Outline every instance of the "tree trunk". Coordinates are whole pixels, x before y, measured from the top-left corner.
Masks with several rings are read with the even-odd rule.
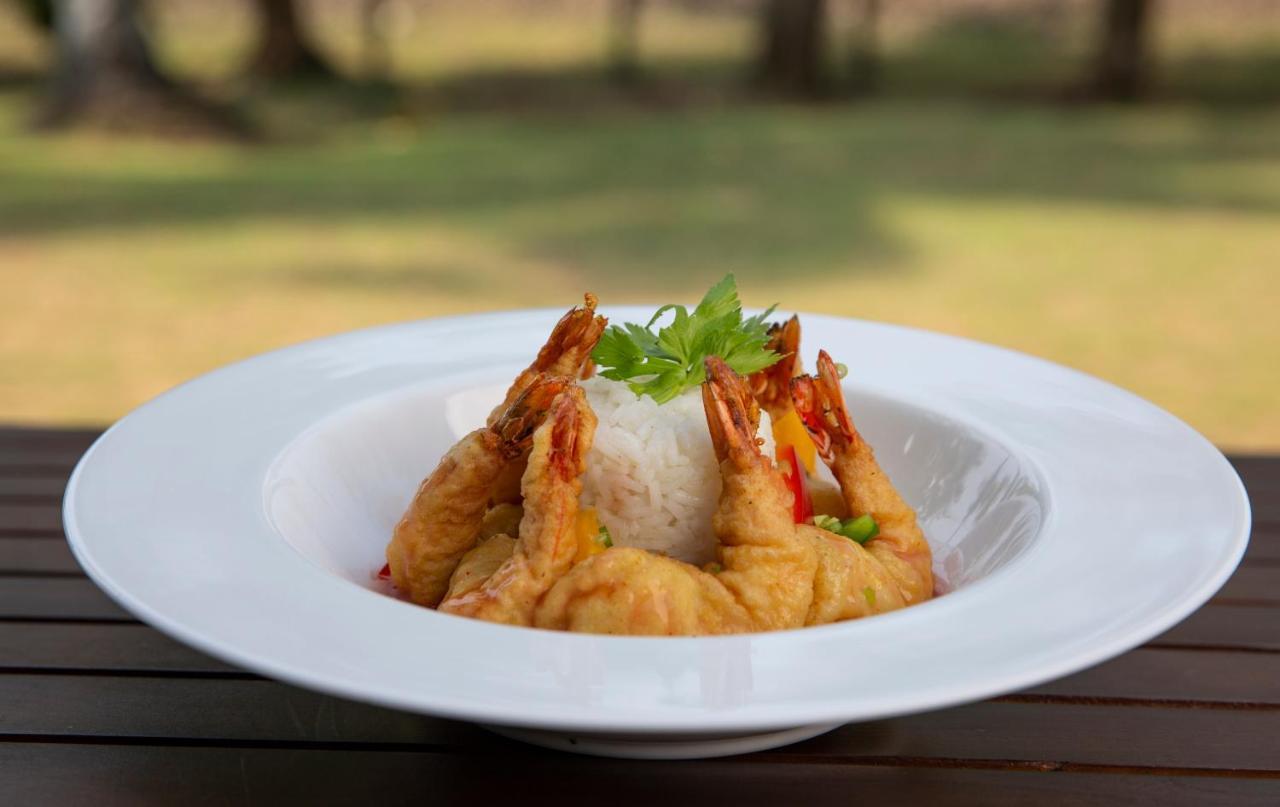
[[[24,15],[37,29],[44,33],[53,33],[53,0],[18,0],[17,4]]]
[[[362,0],[361,7],[362,51],[363,73],[366,78],[372,80],[385,80],[391,74],[391,61],[388,44],[387,29],[387,0]]]
[[[765,0],[761,22],[761,50],[758,68],[758,79],[765,89],[785,96],[802,98],[820,95],[826,89],[825,58],[825,0]]]
[[[1145,88],[1147,61],[1147,36],[1152,4],[1149,0],[1105,0],[1101,37],[1095,70],[1093,89],[1095,95],[1109,100],[1132,101],[1139,97]]]
[[[854,92],[860,94],[870,94],[879,88],[880,76],[879,25],[882,8],[881,0],[857,0],[861,10],[851,36],[848,64],[848,86]]]
[[[609,72],[614,79],[622,83],[634,82],[639,73],[639,20],[644,0],[612,0],[609,24]]]
[[[159,72],[139,23],[139,0],[57,0],[54,13],[58,50],[54,79],[44,107],[36,121],[41,127],[60,128],[83,124],[116,130],[203,136],[243,136],[247,131],[227,113],[203,100]]]
[[[250,62],[249,71],[256,76],[268,79],[306,80],[329,79],[336,77],[336,73],[321,57],[305,36],[294,0],[254,0],[261,26],[257,50]]]

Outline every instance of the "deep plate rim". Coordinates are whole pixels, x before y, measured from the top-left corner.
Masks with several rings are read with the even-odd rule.
[[[1076,371],[1019,353],[969,340],[902,326],[804,314],[804,322],[869,329],[892,340],[895,335],[922,338],[1017,364],[1031,363],[1043,371],[1125,399],[1179,435],[1186,450],[1196,452],[1234,498],[1221,504],[1232,509],[1235,521],[1218,536],[1221,551],[1213,573],[1202,577],[1198,586],[1121,633],[1093,646],[1089,651],[961,687],[946,683],[868,702],[797,699],[794,703],[741,704],[717,711],[703,708],[619,716],[616,710],[594,706],[576,709],[572,703],[553,711],[482,702],[422,691],[411,697],[373,687],[356,677],[318,673],[292,661],[271,658],[210,638],[202,628],[157,606],[155,589],[142,596],[116,580],[121,570],[104,567],[94,553],[91,538],[78,519],[82,484],[87,475],[98,472],[99,455],[124,430],[145,420],[159,407],[171,406],[175,396],[218,383],[243,371],[309,351],[341,347],[369,337],[398,336],[460,324],[557,316],[562,309],[538,309],[431,319],[365,329],[311,341],[246,359],[184,384],[131,412],[97,439],[74,469],[64,496],[64,524],[73,553],[92,579],[124,608],[169,635],[215,657],[269,676],[337,695],[430,714],[508,726],[569,731],[617,731],[643,733],[774,730],[798,725],[899,715],[976,700],[1030,686],[1103,662],[1170,628],[1198,608],[1224,584],[1246,549],[1250,523],[1249,501],[1241,480],[1220,452],[1188,426],[1157,407],[1111,385]],[[771,652],[779,646],[820,644],[867,625],[918,627],[917,608],[864,621],[774,634],[753,634],[746,641],[756,651]],[[673,640],[560,635],[555,637],[556,647],[606,647],[616,642],[660,646]],[[505,642],[504,632],[528,633],[523,629],[472,623],[467,630],[486,641]],[[1042,531],[1053,531],[1059,498],[1034,455],[1028,461],[1042,476],[1051,506]],[[707,637],[676,640],[713,648],[740,645],[744,637]],[[642,311],[644,307],[613,308],[617,312]],[[1035,553],[1035,545],[1022,554]]]

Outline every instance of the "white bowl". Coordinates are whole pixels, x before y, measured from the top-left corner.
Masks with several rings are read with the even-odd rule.
[[[1250,509],[1241,483],[1220,452],[1179,420],[1122,390],[1057,365],[964,340],[879,324],[803,314],[807,355],[824,346],[851,369],[845,386],[854,418],[906,499],[917,507],[948,594],[913,608],[860,621],[777,633],[705,638],[598,637],[504,627],[436,613],[384,596],[373,576],[391,529],[417,485],[455,438],[477,423],[545,337],[560,311],[533,311],[433,320],[356,332],[289,348],[224,368],[169,392],[114,425],[84,456],[67,489],[64,520],[71,544],[84,569],[121,605],[166,633],[233,664],[309,688],[398,708],[481,722],[513,737],[580,752],[643,757],[712,756],[784,745],[839,725],[961,703],[1031,686],[1103,661],[1163,632],[1208,599],[1233,571],[1247,543]],[[605,310],[614,321],[646,320],[650,307]]]

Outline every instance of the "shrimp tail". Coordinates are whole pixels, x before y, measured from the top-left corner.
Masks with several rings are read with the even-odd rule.
[[[745,379],[734,371],[720,357],[712,356],[705,360],[707,379],[702,388],[704,405],[711,439],[719,461],[732,460],[737,467],[746,468],[762,460],[757,435],[760,417],[760,408]]]
[[[571,385],[571,380],[561,376],[537,373],[530,382],[501,413],[490,427],[490,431],[495,437],[504,456],[515,459],[530,445],[534,431],[545,421],[555,402],[563,391]]]
[[[839,375],[834,362],[826,351],[819,352],[817,375],[796,377],[790,381],[791,397],[797,413],[825,462],[831,462],[836,448],[855,445],[862,440],[850,418],[840,384]]]
[[[491,425],[510,407],[514,404],[523,391],[541,374],[560,376],[572,379],[588,377],[595,370],[590,355],[607,325],[607,318],[594,313],[599,300],[589,292],[584,295],[584,305],[569,310],[557,323],[532,363],[518,375],[508,390],[503,402],[491,412],[487,422]]]
[[[749,383],[756,400],[772,417],[779,418],[791,408],[791,379],[800,372],[799,348],[801,337],[800,321],[798,315],[794,315],[784,323],[775,323],[770,326],[765,349],[778,354],[782,357],[773,364],[749,376]]]

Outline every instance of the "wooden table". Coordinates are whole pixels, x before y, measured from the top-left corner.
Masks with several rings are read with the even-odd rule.
[[[305,691],[240,671],[170,640],[120,610],[82,574],[64,542],[59,502],[68,472],[96,433],[0,429],[0,804],[430,804],[445,801],[619,805],[671,799],[733,804],[1119,804],[1280,804],[1280,457],[1238,457],[1233,460],[1250,490],[1256,527],[1243,565],[1218,596],[1184,623],[1139,649],[1094,669],[1017,694],[938,712],[844,727],[825,736],[776,751],[723,760],[642,763],[570,756],[513,743],[466,724],[390,711]]]

